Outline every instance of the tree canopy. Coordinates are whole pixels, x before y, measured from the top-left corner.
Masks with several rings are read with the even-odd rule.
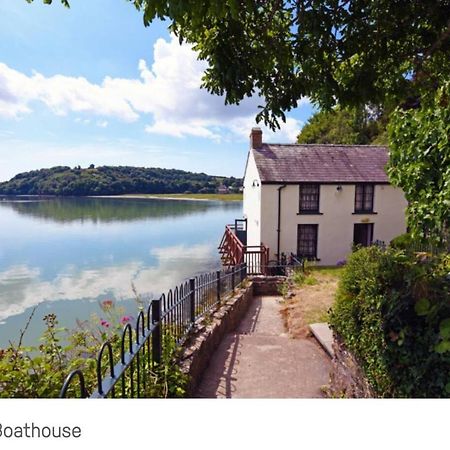
[[[304,126],[297,138],[297,142],[307,144],[311,143],[334,144],[365,144],[387,145],[387,140],[386,121],[383,115],[372,114],[365,110],[349,109],[343,109],[337,108],[331,111],[320,111],[315,113]]]
[[[399,109],[392,114],[389,126],[390,142],[390,159],[388,172],[392,181],[403,189],[409,203],[408,212],[410,216],[410,225],[418,237],[434,240],[438,242],[449,239],[450,221],[450,81],[435,93],[431,93],[422,100],[423,106],[419,109],[403,110]]]

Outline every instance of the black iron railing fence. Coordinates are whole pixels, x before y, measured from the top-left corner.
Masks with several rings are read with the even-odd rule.
[[[96,362],[96,389],[89,394],[84,373],[79,369],[71,372],[66,379],[60,393],[60,397],[74,396],[94,398],[117,397],[130,398],[147,396],[150,381],[149,375],[161,361],[165,336],[171,336],[179,345],[185,339],[198,319],[220,303],[228,295],[247,277],[246,263],[227,269],[200,275],[181,284],[156,300],[152,300],[146,311],[141,310],[134,325],[126,324],[117,342],[105,342],[99,351]],[[120,356],[115,358],[115,354]]]
[[[305,270],[305,258],[299,257],[292,253],[288,255],[282,253],[279,260],[269,260],[266,266],[256,266],[257,269],[260,269],[260,273],[262,273],[267,276],[288,276],[295,270]],[[253,273],[252,270],[255,270],[255,268],[252,269],[251,265],[253,264],[253,261],[250,261],[250,266],[247,262],[247,270],[249,274]]]

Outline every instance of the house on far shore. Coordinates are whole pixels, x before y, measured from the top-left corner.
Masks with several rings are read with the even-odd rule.
[[[334,265],[347,258],[354,243],[367,246],[377,240],[387,244],[395,237],[406,231],[405,210],[407,203],[402,190],[390,185],[385,169],[388,159],[388,149],[384,146],[356,145],[288,144],[267,144],[262,142],[262,130],[253,127],[250,137],[250,147],[244,177],[243,221],[236,221],[235,232],[232,226],[228,234],[240,235],[246,249],[254,248],[265,254],[264,262],[277,261],[283,253],[288,256],[292,254],[315,261],[320,265]]]
[[[229,192],[229,188],[226,186],[222,184],[223,185],[220,185],[217,189],[217,193],[220,194],[228,194]]]

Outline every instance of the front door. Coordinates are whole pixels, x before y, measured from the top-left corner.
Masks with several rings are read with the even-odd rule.
[[[372,244],[373,236],[373,223],[369,223],[367,224],[354,224],[354,235],[353,239],[354,245],[368,246]]]

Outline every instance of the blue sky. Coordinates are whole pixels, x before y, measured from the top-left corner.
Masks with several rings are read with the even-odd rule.
[[[46,6],[39,0],[30,5],[24,0],[0,0],[0,180],[5,180],[22,171],[57,165],[127,165],[174,168],[220,175],[242,176],[248,147],[248,137],[260,99],[248,99],[239,106],[224,106],[222,97],[213,96],[198,87],[206,63],[197,61],[195,54],[188,45],[181,46],[167,30],[168,22],[158,22],[145,29],[140,13],[126,0],[73,0],[70,11],[63,7],[56,0],[52,6]],[[265,142],[291,142],[314,109],[305,98],[296,110],[289,113],[287,122],[280,131],[274,134],[263,128]]]

